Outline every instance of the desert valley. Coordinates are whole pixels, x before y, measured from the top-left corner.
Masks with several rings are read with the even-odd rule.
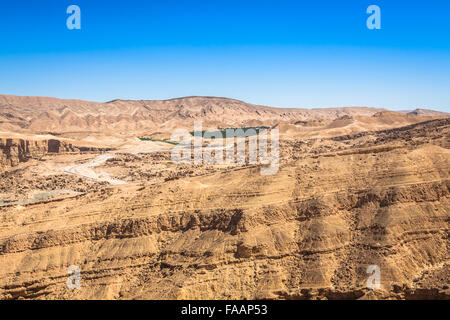
[[[105,103],[37,97],[2,96],[0,101],[0,299],[421,299],[448,299],[450,295],[449,219],[450,215],[450,114],[424,109],[396,112],[378,108],[360,107],[316,109],[286,109],[255,105],[232,99],[213,97],[189,97],[166,100],[116,100]],[[247,128],[266,128],[269,134],[275,130],[279,133],[279,169],[274,175],[260,175],[264,163],[174,163],[170,155],[177,144],[171,137],[176,129],[194,130],[194,121],[201,121],[204,129]],[[380,287],[367,289],[367,267],[379,265]],[[81,277],[80,287],[72,291],[67,285],[69,266],[78,266]],[[249,136],[241,140],[249,144]]]

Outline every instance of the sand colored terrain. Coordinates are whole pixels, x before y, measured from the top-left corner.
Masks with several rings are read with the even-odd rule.
[[[443,113],[412,112],[401,113],[369,108],[312,110],[260,107],[229,99],[195,97],[162,101],[115,101],[104,104],[46,98],[0,96],[0,112],[5,120],[0,123],[2,164],[0,178],[0,299],[418,299],[448,299],[450,295],[449,245],[450,191],[450,119]],[[170,153],[172,145],[163,142],[139,141],[137,135],[159,133],[162,138],[170,137],[170,128],[189,127],[194,119],[204,120],[204,124],[223,128],[229,125],[267,125],[280,130],[280,167],[277,175],[260,175],[260,164],[197,165],[172,163]],[[380,266],[381,289],[367,289],[367,268],[370,264]],[[81,289],[67,289],[67,268],[73,265],[81,268]],[[45,110],[53,120],[44,123],[38,110]]]
[[[194,120],[202,121],[205,127],[209,128],[218,127],[234,127],[284,124],[293,124],[302,121],[317,121],[325,124],[342,117],[352,117],[357,116],[370,117],[380,112],[388,111],[384,109],[361,107],[310,109],[288,109],[254,105],[233,99],[213,97],[189,97],[166,100],[144,100],[140,101],[126,100],[116,100],[105,103],[38,97],[25,97],[0,95],[0,131],[14,132],[53,133],[65,137],[84,139],[89,137],[94,140],[100,136],[131,136],[145,132],[155,133],[159,131],[168,134],[177,128],[185,128],[192,129]],[[400,114],[396,113],[398,118],[412,116],[411,122],[432,117],[447,116],[443,113],[432,111],[417,111]],[[400,120],[399,124],[403,123],[409,120]]]

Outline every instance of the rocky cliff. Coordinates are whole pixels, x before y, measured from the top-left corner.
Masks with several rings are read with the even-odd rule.
[[[21,162],[25,162],[31,159],[38,159],[48,153],[55,153],[73,151],[77,150],[70,144],[56,140],[45,140],[33,141],[20,139],[6,138],[0,138],[0,169],[16,166]]]
[[[261,176],[257,167],[210,168],[206,172],[191,166],[191,174],[158,183],[142,181],[123,186],[92,190],[85,195],[48,204],[37,204],[22,208],[4,208],[0,222],[0,298],[55,299],[269,299],[365,299],[380,298],[399,299],[432,298],[448,299],[450,295],[449,246],[450,182],[449,119],[444,119],[397,129],[331,138],[281,141],[281,160],[278,175]],[[67,267],[74,265],[81,269],[81,288],[74,290],[67,288]],[[380,271],[380,289],[367,289],[368,266],[377,266]],[[148,159],[128,156],[123,160],[134,173]]]
[[[20,162],[26,162],[31,159],[39,159],[48,154],[55,154],[75,152],[98,151],[106,151],[110,149],[106,148],[99,148],[91,147],[75,146],[66,141],[54,139],[42,140],[30,140],[11,138],[0,138],[0,171],[9,168],[17,166]]]

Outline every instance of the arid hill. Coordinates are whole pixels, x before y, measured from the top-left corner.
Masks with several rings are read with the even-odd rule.
[[[193,120],[200,120],[209,126],[234,126],[259,123],[275,124],[279,122],[291,122],[316,119],[331,120],[347,115],[370,116],[383,109],[361,108],[299,109],[284,109],[252,105],[244,102],[232,99],[212,97],[190,97],[158,101],[147,100],[143,101],[116,100],[105,103],[99,103],[76,100],[64,100],[52,98],[7,96],[3,95],[0,99],[0,130],[7,131],[11,130],[41,132],[53,132],[57,133],[77,131],[90,131],[95,132],[105,130],[125,133],[131,131],[141,132],[158,129],[169,130],[179,127],[192,127]]]
[[[316,110],[283,110],[249,105],[239,101],[217,98],[188,98],[163,101],[118,101],[102,104],[54,99],[1,97],[2,126],[17,126],[26,131],[98,130],[102,127],[131,127],[148,130],[147,125],[174,127],[194,119],[223,123],[252,121],[271,122],[280,130],[280,167],[277,175],[260,175],[260,165],[212,165],[176,164],[171,161],[169,143],[129,141],[108,152],[93,149],[88,152],[74,150],[48,153],[48,140],[41,140],[40,150],[23,161],[6,168],[0,175],[0,299],[405,299],[449,299],[450,144],[450,119],[417,116],[363,108]],[[69,265],[79,267],[81,272],[81,288],[72,290],[67,286]],[[368,266],[379,266],[381,287],[373,290],[367,287]],[[36,145],[28,132],[27,145],[18,140],[2,141],[2,145],[21,151]],[[79,140],[92,141],[93,134],[77,133]]]
[[[430,116],[440,116],[444,114],[446,114],[445,113],[432,110],[426,109],[421,109],[420,108],[410,111],[400,111],[402,112],[415,115]],[[447,114],[448,116],[448,113]]]

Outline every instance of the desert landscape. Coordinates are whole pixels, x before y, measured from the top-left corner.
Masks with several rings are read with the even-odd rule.
[[[381,108],[359,107],[291,109],[255,105],[233,99],[214,97],[189,97],[166,100],[116,100],[104,103],[40,97],[0,95],[0,299],[394,299],[450,299],[449,219],[450,213],[450,114],[424,109],[395,112]],[[247,128],[267,128],[268,133],[279,132],[279,169],[274,175],[260,175],[264,163],[173,163],[171,155],[177,144],[171,137],[176,129],[194,130],[194,121],[201,121],[204,129]],[[380,266],[380,288],[367,288],[367,267]],[[80,267],[81,286],[73,291],[67,285],[69,266]],[[241,137],[241,141],[248,146],[250,137]],[[210,144],[212,140],[202,139],[201,143]]]

